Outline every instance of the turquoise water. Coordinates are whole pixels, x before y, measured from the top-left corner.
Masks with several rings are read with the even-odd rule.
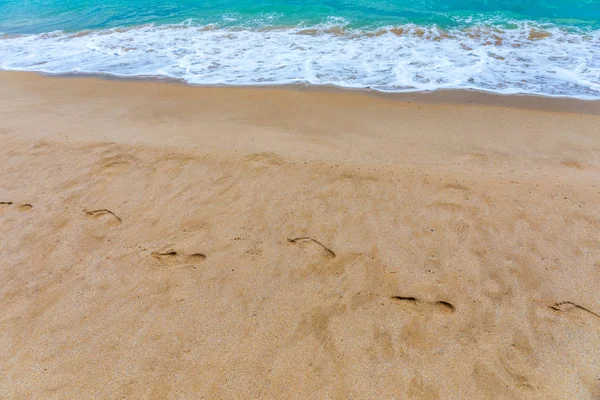
[[[595,28],[600,28],[600,2],[589,0],[554,0],[536,1],[528,0],[405,0],[383,1],[379,0],[327,1],[304,0],[252,1],[247,0],[227,1],[186,0],[170,1],[144,0],[110,0],[101,2],[85,0],[50,1],[44,0],[0,0],[0,31],[8,34],[49,32],[55,30],[78,31],[88,29],[101,29],[153,23],[158,24],[176,24],[191,19],[200,25],[215,24],[224,27],[259,27],[264,24],[275,26],[295,26],[302,24],[309,26],[327,22],[330,17],[344,18],[350,27],[372,29],[388,26],[398,26],[410,23],[421,25],[437,25],[444,28],[469,26],[479,23],[489,23],[503,25],[503,21],[533,21],[544,24],[549,23],[567,27],[573,26]]]
[[[85,0],[0,0],[0,69],[37,71],[49,73],[96,73],[130,77],[169,77],[195,84],[256,85],[302,83],[393,91],[417,91],[453,88],[473,89],[504,93],[522,93],[600,99],[600,0],[479,0],[425,0],[225,1],[187,0],[169,1],[147,0],[108,0],[101,2]]]

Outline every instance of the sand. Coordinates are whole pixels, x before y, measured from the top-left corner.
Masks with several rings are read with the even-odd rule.
[[[0,166],[0,398],[295,399],[600,399],[600,118],[597,103],[588,103],[588,114],[484,105],[411,102],[356,92],[253,88],[196,88],[164,83],[111,81],[87,78],[50,78],[24,73],[0,73]]]

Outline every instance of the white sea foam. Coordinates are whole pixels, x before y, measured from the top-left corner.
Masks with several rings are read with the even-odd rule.
[[[545,28],[543,33],[526,23],[520,23],[517,28],[504,30],[482,27],[451,31],[413,26],[384,29],[374,32],[345,30],[342,23],[334,19],[329,26],[258,29],[219,29],[212,26],[199,27],[189,23],[164,26],[140,26],[132,28],[72,33],[57,32],[35,35],[0,37],[0,69],[36,71],[54,74],[75,73],[109,74],[124,77],[169,77],[200,85],[268,85],[298,83],[372,89],[383,91],[420,91],[447,88],[475,89],[508,94],[521,93],[594,99],[600,99],[600,31],[570,32],[556,28]]]

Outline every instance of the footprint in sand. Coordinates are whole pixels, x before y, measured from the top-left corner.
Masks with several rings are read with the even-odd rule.
[[[309,237],[300,237],[296,238],[288,238],[287,240],[289,243],[296,244],[302,247],[309,246],[316,247],[322,253],[324,257],[329,258],[335,258],[336,254],[332,250],[325,246],[320,242],[313,238]]]
[[[111,226],[115,226],[121,224],[122,220],[115,214],[111,211],[107,209],[99,209],[90,211],[84,210],[87,216],[99,220],[104,221]]]
[[[454,305],[448,302],[444,301],[435,301],[431,302],[418,299],[416,297],[406,296],[391,296],[390,299],[396,304],[406,307],[425,312],[436,312],[440,313],[449,314],[454,313],[456,309]]]
[[[0,215],[11,208],[16,208],[17,211],[24,212],[30,211],[33,207],[32,205],[27,203],[23,204],[14,204],[13,202],[7,201],[3,201],[5,202],[0,202]]]
[[[124,154],[117,154],[104,158],[97,162],[94,166],[94,172],[100,174],[108,176],[115,176],[120,174],[126,171],[133,165],[137,162],[136,158],[130,155]]]
[[[449,184],[445,184],[443,188],[449,190],[468,191],[469,191],[469,188],[466,186],[456,183],[451,183]]]
[[[21,212],[25,212],[29,211],[34,207],[30,204],[20,204],[17,209]]]
[[[591,317],[600,323],[600,314],[592,311],[578,304],[568,301],[564,301],[562,302],[558,302],[548,307],[556,313],[561,314],[569,318],[582,321],[587,317]]]
[[[582,163],[574,160],[563,160],[565,161],[561,161],[561,163],[562,165],[572,169],[579,170],[584,170],[586,169],[585,164]]]
[[[152,252],[151,256],[160,261],[166,265],[193,265],[198,264],[202,262],[206,259],[206,255],[201,253],[185,254],[179,253],[172,249],[167,249],[169,250]]]

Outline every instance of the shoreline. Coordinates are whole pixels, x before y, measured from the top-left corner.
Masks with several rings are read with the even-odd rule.
[[[599,398],[600,354],[600,153],[600,115],[491,105],[405,101],[353,91],[194,87],[156,82],[44,77],[34,73],[0,73],[0,159],[4,173],[0,185],[0,235],[3,239],[0,272],[0,398],[347,398],[482,399]]]
[[[263,22],[253,27],[243,24],[236,28],[219,24],[196,28],[185,25],[145,25],[117,28],[71,32],[58,31],[47,38],[44,34],[11,39],[0,43],[3,56],[3,68],[28,69],[64,74],[81,69],[93,73],[112,73],[123,76],[141,74],[164,75],[198,84],[233,82],[240,85],[285,82],[337,83],[341,86],[401,90],[412,88],[427,90],[448,86],[506,93],[522,92],[552,97],[556,95],[600,100],[594,69],[594,47],[599,31],[585,28],[552,26],[537,27],[530,21],[514,21],[505,27],[474,24],[471,32],[470,23],[450,34],[439,31],[436,25],[410,25],[403,28],[344,35],[344,29],[325,30],[297,27],[299,31],[282,28],[266,33]],[[230,51],[222,54],[219,50],[224,42]],[[169,41],[178,41],[177,50],[168,46]],[[68,60],[57,56],[66,51],[71,55]],[[560,57],[554,57],[555,48],[562,48]],[[29,48],[31,52],[22,54],[23,48]],[[124,43],[136,42],[132,48]],[[236,60],[236,55],[246,55]],[[187,33],[181,36],[181,28]]]
[[[330,85],[315,85],[306,83],[262,85],[196,85],[190,84],[181,79],[162,77],[124,77],[108,74],[82,73],[54,74],[32,71],[15,71],[5,70],[0,73],[14,73],[35,74],[49,78],[68,79],[95,79],[121,82],[150,82],[185,86],[189,87],[214,89],[223,88],[232,88],[252,90],[271,90],[276,89],[321,92],[339,92],[362,93],[367,95],[376,96],[402,102],[418,102],[426,104],[471,104],[518,108],[532,110],[566,112],[593,114],[600,114],[600,99],[588,99],[560,96],[525,94],[520,93],[508,94],[472,89],[439,89],[432,91],[385,92],[367,88],[353,88]]]

